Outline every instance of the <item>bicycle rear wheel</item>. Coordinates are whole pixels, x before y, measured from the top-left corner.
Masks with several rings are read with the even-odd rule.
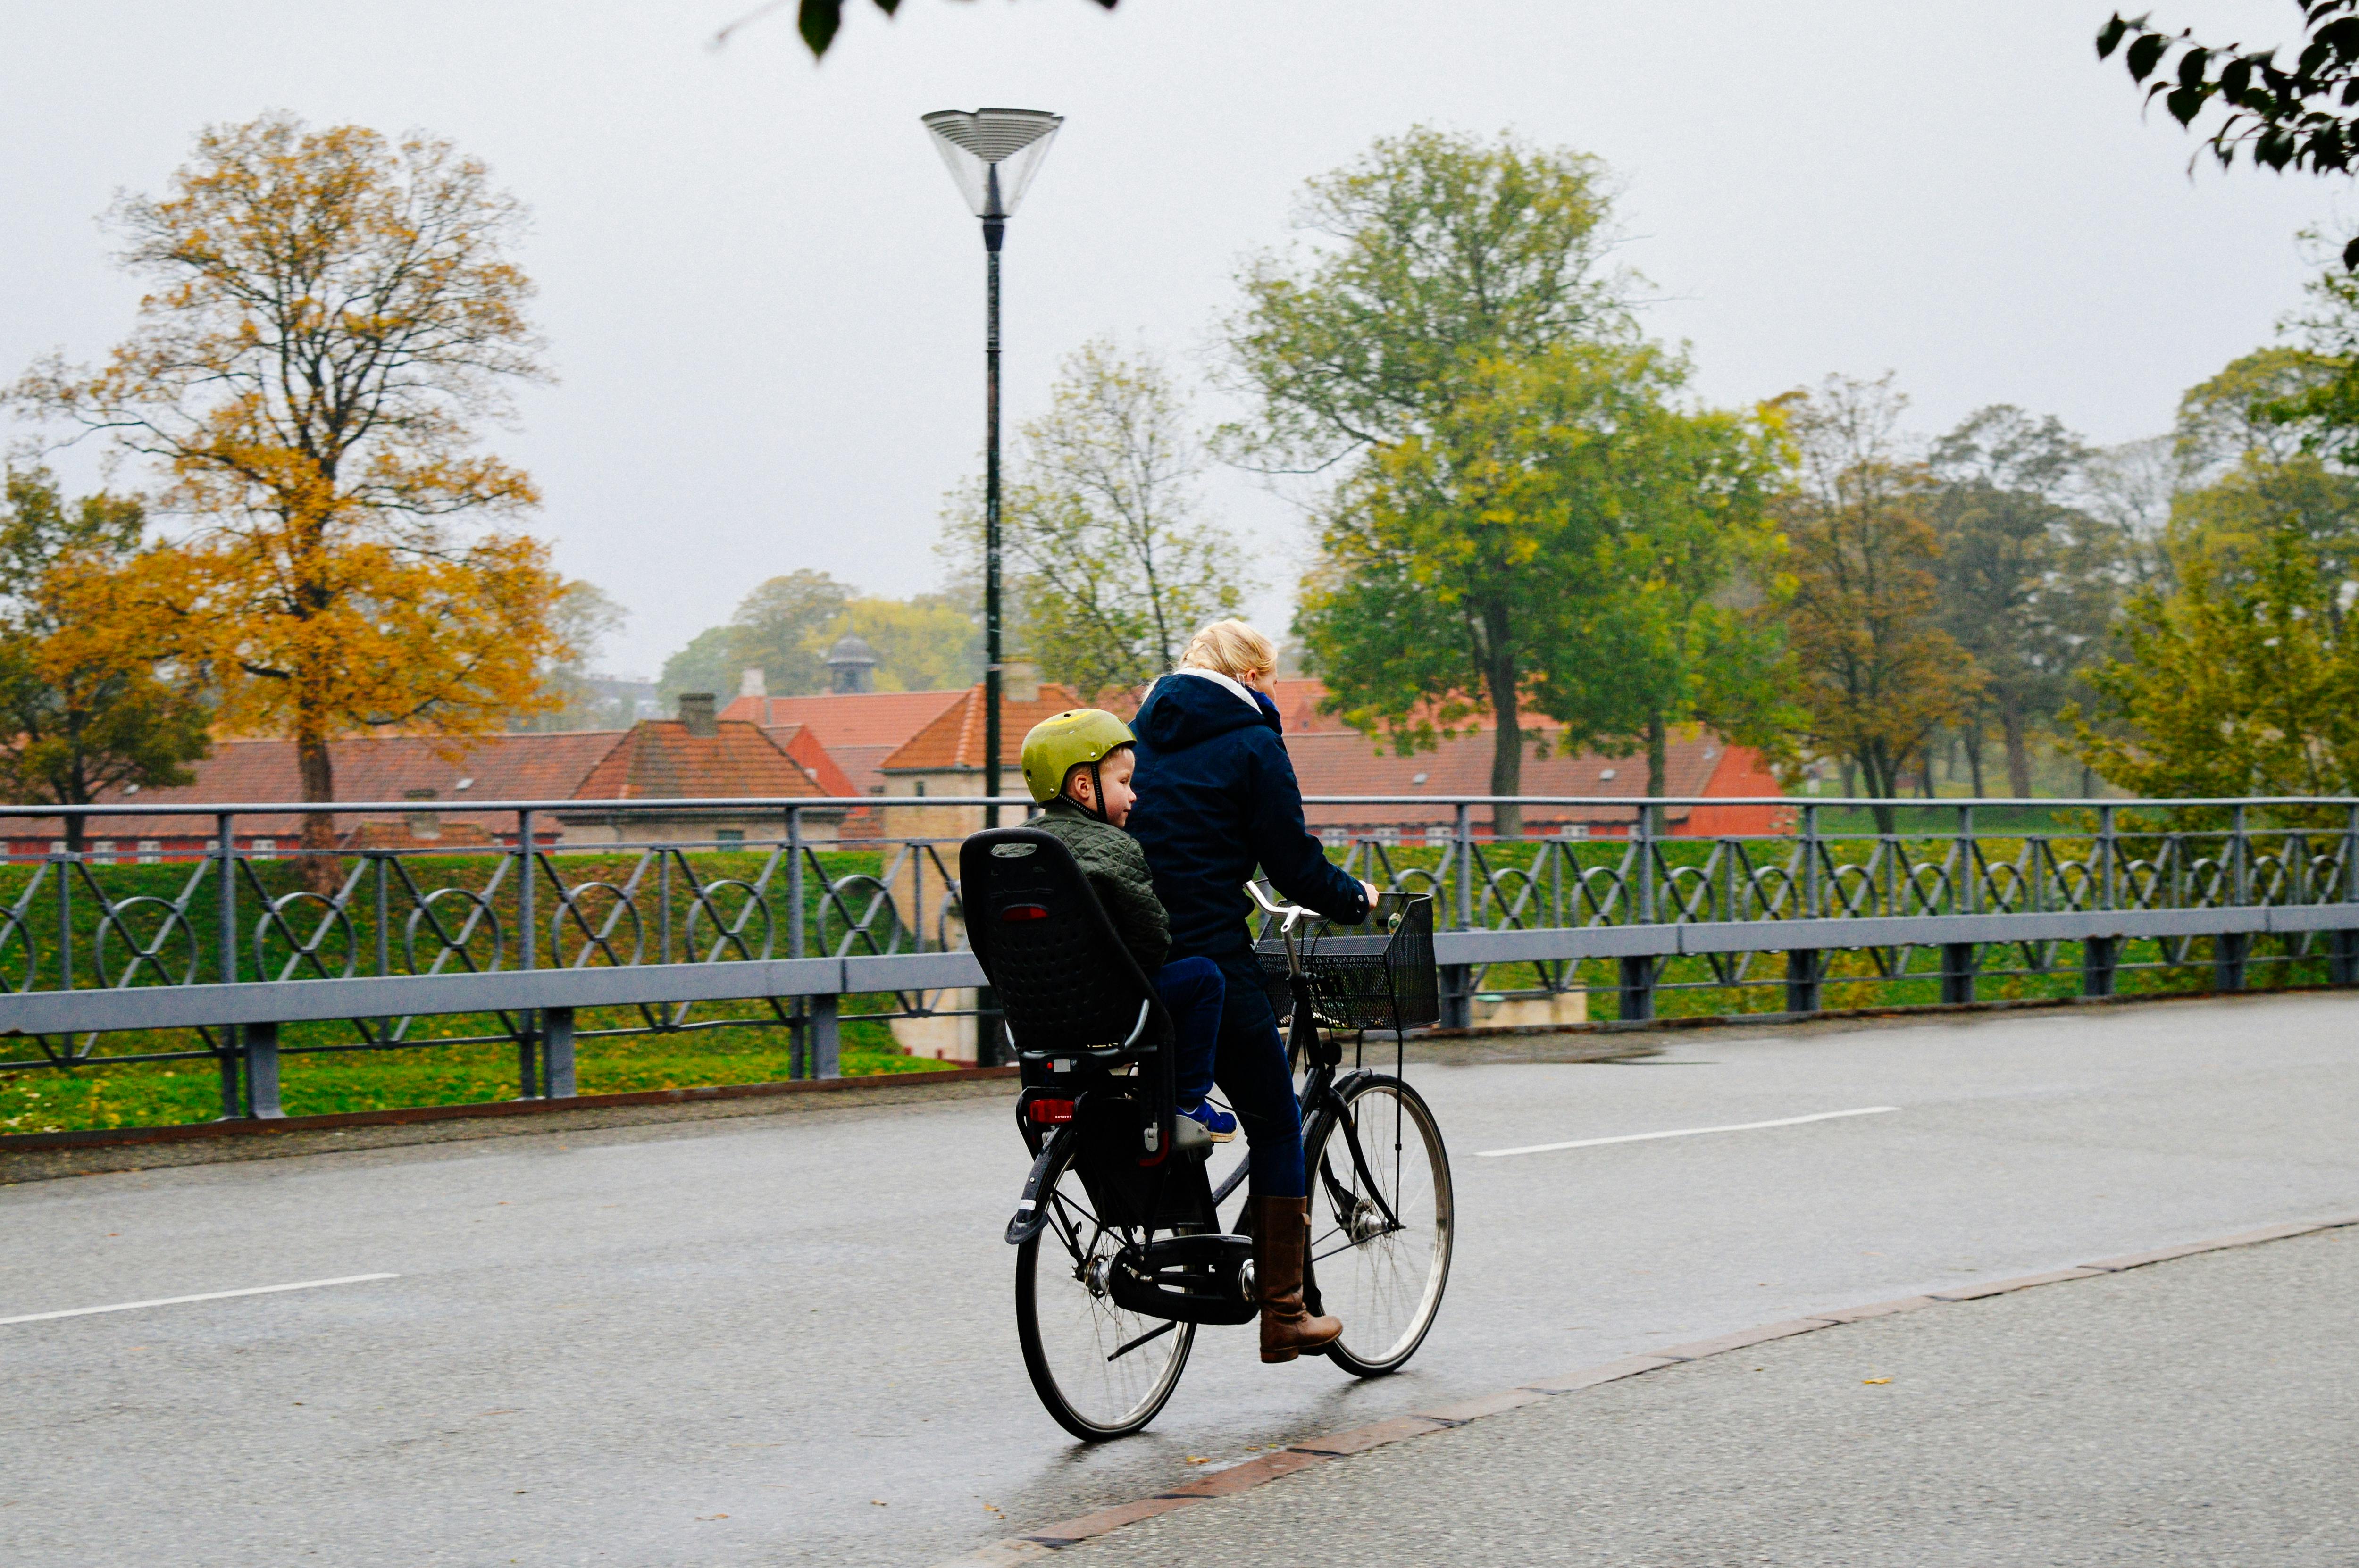
[[[1146,1427],[1168,1400],[1186,1364],[1196,1325],[1145,1316],[1118,1306],[1105,1288],[1114,1255],[1138,1238],[1133,1228],[1103,1222],[1074,1165],[1075,1151],[1058,1162],[1040,1190],[1049,1220],[1039,1234],[1018,1247],[1016,1299],[1019,1338],[1027,1372],[1046,1410],[1068,1432],[1088,1443],[1125,1435]]]
[[[1411,1357],[1435,1320],[1447,1282],[1454,1227],[1453,1194],[1446,1151],[1432,1113],[1416,1091],[1396,1077],[1370,1073],[1339,1086],[1340,1107],[1333,1101],[1315,1113],[1305,1141],[1310,1189],[1310,1257],[1305,1276],[1310,1310],[1339,1317],[1343,1332],[1326,1352],[1339,1366],[1360,1377],[1378,1376],[1396,1370]]]

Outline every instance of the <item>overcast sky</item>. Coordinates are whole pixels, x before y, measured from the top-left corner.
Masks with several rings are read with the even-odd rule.
[[[1287,242],[1288,205],[1302,181],[1414,123],[1524,136],[1602,156],[1621,185],[1625,255],[1659,291],[1650,329],[1691,344],[1705,397],[1747,403],[1831,373],[1897,373],[1929,433],[1993,401],[2053,413],[2102,443],[2163,430],[2181,389],[2269,338],[2308,271],[2294,233],[2350,213],[2339,183],[2185,169],[2192,144],[2089,49],[2110,0],[1126,0],[1111,16],[1086,0],[908,0],[892,22],[856,0],[831,57],[811,63],[784,13],[707,47],[754,0],[414,0],[364,5],[330,0],[79,1],[0,7],[0,380],[51,348],[94,359],[125,330],[137,295],[93,220],[117,189],[156,189],[202,124],[285,107],[315,122],[432,130],[484,160],[537,214],[526,253],[560,384],[525,395],[520,423],[492,444],[538,479],[560,568],[602,586],[633,611],[606,666],[645,674],[764,578],[807,566],[893,596],[933,588],[940,495],[980,463],[982,255],[977,232],[917,121],[928,109],[1004,104],[1060,111],[1068,122],[1011,232],[1006,260],[1010,416],[1038,410],[1060,354],[1102,333],[1149,344],[1199,375],[1243,255]],[[1257,552],[1258,614],[1281,622],[1302,540],[1294,514],[1237,476],[1222,477],[1213,501]],[[2158,0],[2158,19],[2251,42],[2281,40],[2297,13],[2282,0]]]

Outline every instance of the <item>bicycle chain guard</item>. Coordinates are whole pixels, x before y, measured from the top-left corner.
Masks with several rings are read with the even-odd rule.
[[[1260,1311],[1250,1286],[1254,1242],[1249,1237],[1223,1233],[1188,1235],[1154,1242],[1143,1250],[1127,1247],[1117,1255],[1108,1278],[1110,1295],[1124,1309],[1158,1318],[1214,1325],[1241,1325],[1254,1321]]]

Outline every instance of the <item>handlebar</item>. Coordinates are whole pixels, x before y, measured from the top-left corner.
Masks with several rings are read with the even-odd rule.
[[[1258,905],[1266,913],[1283,917],[1281,934],[1290,933],[1297,923],[1304,917],[1317,917],[1317,912],[1303,906],[1276,903],[1264,890],[1258,881],[1246,883],[1247,891]]]

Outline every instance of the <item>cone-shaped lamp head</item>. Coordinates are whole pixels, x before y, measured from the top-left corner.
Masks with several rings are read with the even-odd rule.
[[[1060,115],[1039,111],[986,108],[973,112],[940,111],[922,116],[952,177],[976,217],[1001,220],[1013,214],[1061,124]]]

